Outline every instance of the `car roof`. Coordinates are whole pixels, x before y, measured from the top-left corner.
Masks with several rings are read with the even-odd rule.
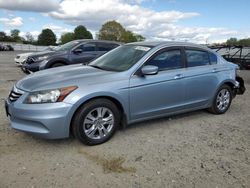
[[[163,46],[167,46],[165,47],[170,46],[168,47],[175,46],[180,46],[195,47],[204,49],[209,50],[210,50],[209,48],[204,45],[194,44],[196,43],[185,42],[169,41],[142,41],[144,42],[140,42],[128,43],[129,44],[138,45],[152,47]]]
[[[77,39],[79,40],[75,40],[73,41],[84,42],[95,42],[110,43],[115,44],[122,45],[122,43],[114,41],[105,40],[101,40],[89,39]]]

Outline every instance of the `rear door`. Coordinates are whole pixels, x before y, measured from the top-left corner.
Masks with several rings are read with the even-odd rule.
[[[187,108],[196,108],[206,106],[213,97],[218,83],[218,79],[217,77],[218,73],[217,66],[217,57],[213,54],[205,50],[197,48],[189,48],[185,47],[186,63],[186,70],[184,74],[185,79],[186,91],[186,95],[185,102]]]

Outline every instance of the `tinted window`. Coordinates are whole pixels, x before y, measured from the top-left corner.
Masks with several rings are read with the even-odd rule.
[[[153,58],[146,63],[146,65],[151,65],[158,66],[159,68],[159,70],[172,69],[178,68],[182,67],[181,58],[181,51],[179,50],[172,50],[168,51],[165,51],[161,52]]]
[[[83,51],[95,51],[95,44],[88,43],[90,44],[85,44],[83,47]]]
[[[211,64],[217,64],[217,56],[215,54],[211,53],[209,53],[210,63]]]
[[[117,47],[119,45],[115,44],[111,44],[103,43],[99,43],[98,46],[98,51],[109,51]]]
[[[187,65],[188,67],[192,67],[199,66],[208,65],[210,64],[208,53],[204,51],[194,50],[186,50],[187,61]]]
[[[77,46],[77,49],[81,49],[85,52],[91,51],[95,51],[95,44],[91,43],[87,43],[89,44],[84,44],[79,46],[78,48]]]

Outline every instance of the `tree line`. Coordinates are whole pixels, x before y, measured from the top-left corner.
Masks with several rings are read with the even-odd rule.
[[[63,33],[60,37],[59,42],[57,42],[57,38],[54,32],[50,29],[49,28],[43,29],[36,39],[33,36],[30,32],[26,32],[25,37],[20,37],[20,32],[18,29],[14,29],[10,31],[10,35],[8,35],[4,32],[0,30],[0,41],[9,42],[15,42],[27,44],[40,45],[53,45],[64,44],[71,41],[79,39],[93,39],[93,37],[91,33],[85,26],[81,25],[80,25],[75,28],[73,32],[71,32]],[[145,39],[142,35],[136,34],[130,31],[125,29],[121,24],[115,21],[109,21],[105,23],[104,23],[96,36],[97,39],[104,40],[108,40],[122,42],[126,43],[131,42],[143,41]]]
[[[250,38],[241,39],[239,40],[236,38],[231,38],[226,41],[226,45],[231,46],[250,46]]]

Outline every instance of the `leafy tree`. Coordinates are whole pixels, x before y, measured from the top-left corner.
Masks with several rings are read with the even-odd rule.
[[[244,39],[238,40],[238,45],[245,46],[250,46],[250,38],[248,38]]]
[[[14,41],[19,42],[21,39],[19,35],[20,34],[20,30],[16,29],[14,29],[10,31],[10,35]]]
[[[125,31],[123,34],[122,38],[122,42],[126,42],[124,43],[131,42],[136,42],[137,40],[135,36],[135,34],[130,31]]]
[[[226,44],[230,46],[235,45],[239,44],[238,43],[237,38],[231,38],[227,40],[226,43]]]
[[[124,34],[126,31],[121,24],[115,21],[109,21],[102,25],[100,32],[99,30],[99,34],[98,38],[102,40],[120,41],[123,41]]]
[[[137,34],[135,36],[137,41],[139,42],[140,41],[144,41],[145,39],[146,38],[141,35]]]
[[[33,43],[35,41],[34,38],[30,32],[28,32],[25,34],[26,40],[28,43]]]
[[[93,39],[93,37],[90,31],[87,30],[86,27],[82,26],[84,25],[81,25],[77,26],[74,30],[74,39]]]
[[[56,36],[52,30],[47,28],[48,29],[43,29],[41,33],[40,35],[39,33],[38,40],[38,44],[41,45],[55,45],[56,43]]]
[[[7,36],[5,32],[1,31],[0,34],[0,41],[6,41]]]
[[[130,31],[125,29],[121,24],[115,21],[109,21],[102,25],[102,27],[99,32],[98,38],[102,40],[107,40],[123,42],[127,43],[130,42],[142,41],[146,39],[143,36],[139,35],[136,34]]]
[[[74,40],[75,37],[74,34],[75,33],[70,32],[62,34],[60,40],[62,44],[64,44],[73,40]]]

